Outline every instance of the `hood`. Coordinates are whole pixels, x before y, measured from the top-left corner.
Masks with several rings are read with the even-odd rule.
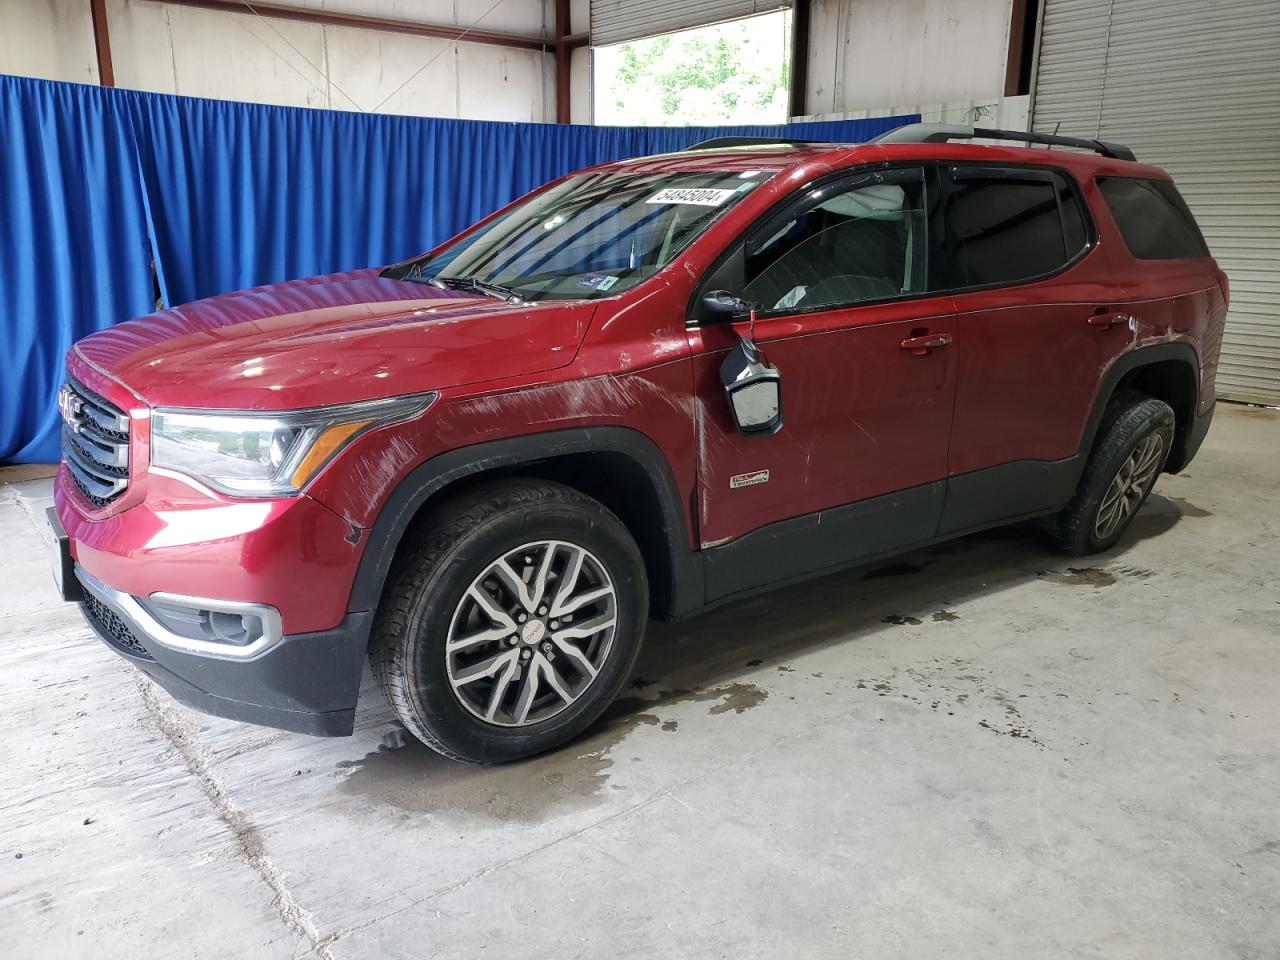
[[[278,284],[210,298],[126,322],[80,341],[76,348],[82,357],[153,405],[255,409],[288,409],[394,396],[547,371],[567,365],[574,358],[595,308],[590,303],[557,301],[513,305],[483,295],[382,278],[372,269]]]

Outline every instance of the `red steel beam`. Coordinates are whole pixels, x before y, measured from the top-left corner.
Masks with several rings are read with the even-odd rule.
[[[406,20],[297,7],[254,0],[166,0],[175,4],[239,14],[252,15],[324,25],[349,27],[508,47],[513,48],[546,51],[555,44],[542,37],[452,26],[448,27]],[[92,0],[96,5],[103,0]]]
[[[110,87],[115,85],[110,43],[105,5],[105,0],[90,0],[90,9],[96,52],[99,80],[100,85]]]
[[[571,65],[572,49],[568,44],[571,27],[570,0],[555,0],[555,41],[554,50],[556,123],[567,124],[571,122]]]

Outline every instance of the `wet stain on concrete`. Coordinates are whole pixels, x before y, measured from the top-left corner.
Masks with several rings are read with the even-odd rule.
[[[959,615],[952,611],[943,609],[933,613],[931,619],[936,622],[947,622],[959,620]]]
[[[903,561],[899,561],[873,569],[862,576],[863,581],[881,578],[903,576],[920,573],[924,570],[924,565]]]
[[[733,683],[728,685],[720,690],[730,689],[730,692],[724,694],[724,701],[708,709],[710,716],[730,712],[740,714],[759,705],[767,698],[768,693],[751,684]]]
[[[763,660],[759,658],[755,658],[746,662],[746,666],[751,667],[758,666],[762,664]]]
[[[1022,725],[1012,724],[1002,729],[985,720],[980,720],[977,725],[998,735],[1007,736],[1014,739],[1023,739],[1043,748],[1042,743],[1032,735],[1029,729]]]
[[[1080,568],[1070,567],[1065,571],[1039,571],[1037,577],[1044,581],[1059,584],[1080,586],[1103,587],[1113,585],[1116,581],[1115,576],[1105,570],[1098,568]]]
[[[610,752],[637,726],[655,726],[666,732],[678,731],[678,720],[661,718],[655,711],[680,703],[711,702],[708,714],[742,713],[762,703],[769,694],[752,684],[736,682],[701,690],[663,690],[655,698],[625,697],[616,700],[588,735],[565,747],[539,757],[498,766],[479,766],[450,761],[434,752],[398,726],[389,731],[377,748],[359,760],[340,761],[336,766],[342,778],[337,790],[375,805],[469,820],[534,823],[593,804],[607,783],[607,772],[614,762]]]
[[[923,622],[915,617],[908,616],[897,614],[890,614],[882,619],[883,623],[898,625],[919,625]]]
[[[1046,748],[1022,713],[1018,703],[1036,702],[1023,693],[1015,693],[993,682],[988,671],[963,658],[936,658],[931,661],[906,670],[894,670],[886,677],[858,679],[855,684],[856,689],[873,691],[877,697],[892,697],[890,703],[905,701],[927,708],[938,716],[969,716],[984,729],[996,734],[1028,742],[1040,749]],[[998,719],[991,716],[993,709],[999,711]]]
[[[1199,507],[1182,498],[1169,497],[1168,501],[1176,505],[1182,517],[1201,518],[1212,516],[1212,512]]]

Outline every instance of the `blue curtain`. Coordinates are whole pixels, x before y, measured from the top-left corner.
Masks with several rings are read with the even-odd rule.
[[[53,400],[67,347],[85,334],[154,309],[152,268],[167,306],[270,282],[390,262],[427,249],[505,203],[564,172],[599,162],[676,150],[712,136],[753,135],[858,142],[919,117],[726,128],[623,128],[409,118],[203,100],[0,76],[0,327],[10,351],[0,364],[0,461],[55,461],[59,453]]]
[[[49,462],[58,459],[58,417],[53,399],[62,378],[63,357],[73,342],[87,334],[154,309],[146,217],[128,115],[121,115],[112,92],[92,87],[0,77],[0,350],[0,461]]]

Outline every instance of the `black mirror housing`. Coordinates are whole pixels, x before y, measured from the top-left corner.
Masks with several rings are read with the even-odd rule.
[[[740,432],[746,435],[766,436],[776,434],[783,426],[781,375],[777,368],[764,363],[754,342],[741,336],[738,343],[729,353],[721,365],[720,374],[732,415]]]
[[[724,289],[718,289],[707,292],[702,299],[703,310],[707,315],[728,317],[746,315],[750,310],[750,303]]]

